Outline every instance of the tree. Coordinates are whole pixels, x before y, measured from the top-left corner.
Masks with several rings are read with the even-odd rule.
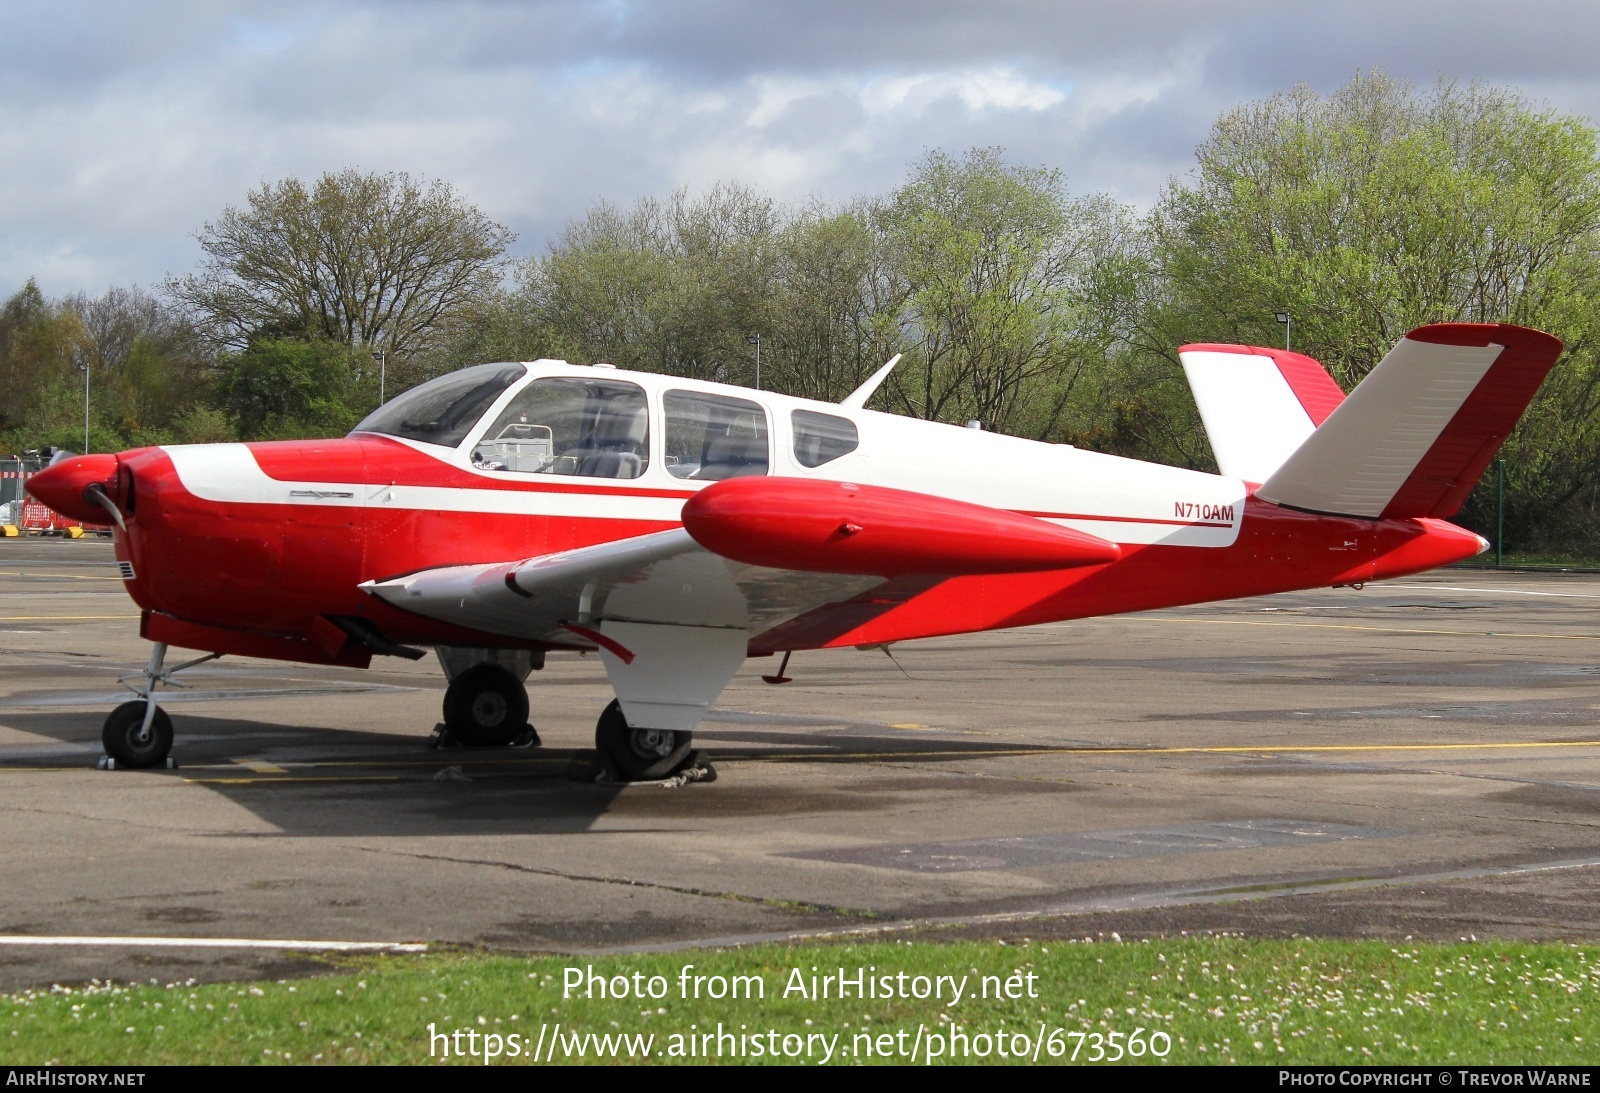
[[[1113,316],[1097,305],[1096,269],[1116,252],[1120,234],[1129,228],[1127,211],[1104,198],[1073,199],[1057,170],[1007,165],[998,149],[976,149],[960,160],[935,151],[913,167],[912,176],[874,213],[892,277],[903,286],[896,323],[909,360],[890,381],[890,394],[908,414],[948,421],[980,420],[993,429],[1045,437],[1055,432],[1083,370],[1102,361],[1115,335]]]
[[[513,233],[464,201],[447,182],[435,181],[425,187],[405,173],[365,173],[351,168],[323,175],[309,190],[295,178],[250,191],[245,208],[229,207],[197,235],[204,255],[199,273],[167,281],[167,292],[190,309],[217,344],[241,350],[260,334],[321,338],[402,358],[423,351],[439,329],[470,301],[495,289]]]
[[[569,226],[547,254],[523,266],[518,296],[522,307],[538,316],[547,336],[582,361],[602,360],[629,367],[683,376],[750,382],[752,353],[745,337],[764,331],[774,287],[773,242],[780,218],[771,200],[742,185],[724,183],[694,198],[682,189],[664,199],[644,198],[625,211],[602,202]]]
[[[90,368],[96,401],[130,439],[151,428],[165,428],[185,409],[207,397],[212,361],[192,324],[179,310],[140,288],[113,287],[97,298],[80,293],[64,297],[59,307],[79,317],[84,341],[79,363]]]
[[[242,352],[222,356],[216,392],[221,408],[234,424],[240,439],[250,440],[305,436],[339,435],[351,429],[364,414],[355,407],[373,404],[357,389],[358,381],[350,361],[350,348],[325,339],[267,338],[259,338]],[[193,417],[184,423],[193,429],[206,427],[202,420]]]
[[[1167,407],[1174,436],[1195,427],[1188,401],[1171,394],[1178,376],[1174,348],[1186,340],[1282,344],[1274,313],[1292,314],[1294,347],[1323,361],[1348,391],[1409,328],[1436,321],[1503,321],[1542,327],[1563,338],[1569,350],[1506,449],[1509,464],[1515,465],[1518,505],[1508,516],[1508,539],[1525,543],[1594,528],[1593,484],[1600,469],[1600,352],[1592,328],[1600,300],[1600,172],[1595,129],[1586,121],[1536,108],[1510,90],[1444,81],[1423,92],[1378,73],[1367,73],[1326,97],[1302,87],[1229,111],[1202,142],[1193,175],[1173,182],[1152,215],[1149,263],[1129,322],[1138,351],[1124,362],[1135,385]],[[1490,528],[1480,496],[1468,510],[1467,522]]]

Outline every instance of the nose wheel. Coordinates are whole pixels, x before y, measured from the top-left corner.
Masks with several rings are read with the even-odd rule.
[[[157,641],[153,646],[149,666],[136,676],[121,677],[119,682],[140,697],[117,706],[103,723],[102,740],[107,759],[101,762],[102,769],[128,768],[143,769],[165,765],[175,766],[168,757],[174,740],[171,718],[155,701],[155,688],[162,684],[178,687],[187,685],[172,678],[178,673],[219,658],[222,654],[212,653],[170,668],[164,667],[167,644]]]
[[[449,732],[463,744],[475,747],[509,746],[527,728],[529,703],[525,685],[512,672],[495,663],[481,663],[461,672],[448,684],[443,705],[444,723]]]
[[[102,739],[106,755],[120,768],[147,769],[163,765],[168,758],[174,739],[172,722],[166,711],[145,699],[136,699],[121,704],[114,709],[103,724]]]
[[[688,758],[693,734],[689,732],[631,727],[628,723],[617,700],[613,700],[601,714],[596,727],[596,746],[603,759],[609,762],[619,779],[626,781],[645,781],[666,778],[677,772]]]

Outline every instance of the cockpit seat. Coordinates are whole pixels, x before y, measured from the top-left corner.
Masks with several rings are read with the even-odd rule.
[[[700,467],[692,477],[697,480],[722,480],[735,477],[767,474],[768,458],[765,438],[757,435],[729,435],[713,435],[706,440]]]
[[[627,479],[638,477],[642,473],[644,453],[648,435],[648,413],[643,404],[631,408],[605,412],[598,419],[582,447],[563,454],[575,458],[577,467],[575,473],[582,476]]]

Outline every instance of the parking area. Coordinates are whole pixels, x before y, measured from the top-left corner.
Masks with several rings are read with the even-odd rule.
[[[176,725],[178,770],[98,772],[100,722],[149,653],[104,541],[0,540],[0,935],[428,941],[500,948],[593,951],[876,930],[932,929],[968,937],[1208,930],[1354,936],[1594,936],[1600,875],[1600,577],[1457,570],[1394,582],[930,641],[882,650],[796,654],[785,686],[763,684],[770,661],[749,661],[696,737],[720,772],[714,784],[615,787],[573,780],[609,693],[596,657],[557,656],[528,683],[540,749],[429,751],[444,684],[436,664],[379,658],[368,672],[225,659],[199,668],[165,701]],[[278,974],[295,960],[279,951],[122,945],[0,946],[0,989],[73,979]]]

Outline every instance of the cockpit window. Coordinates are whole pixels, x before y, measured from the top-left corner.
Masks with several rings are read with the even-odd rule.
[[[807,410],[795,410],[792,414],[794,437],[794,454],[797,461],[805,467],[814,468],[854,451],[860,445],[856,423],[846,418]]]
[[[473,462],[477,468],[532,474],[576,475],[618,479],[634,479],[643,473],[649,459],[648,414],[645,394],[640,387],[628,382],[571,378],[536,379],[519,393],[473,447]]]
[[[406,392],[378,409],[356,426],[354,432],[375,432],[448,447],[457,447],[485,412],[506,389],[527,373],[521,364],[488,364],[473,367],[437,378]]]
[[[768,473],[767,421],[764,410],[755,402],[723,396],[672,390],[665,396],[667,469],[674,477],[697,480],[715,480]]]

